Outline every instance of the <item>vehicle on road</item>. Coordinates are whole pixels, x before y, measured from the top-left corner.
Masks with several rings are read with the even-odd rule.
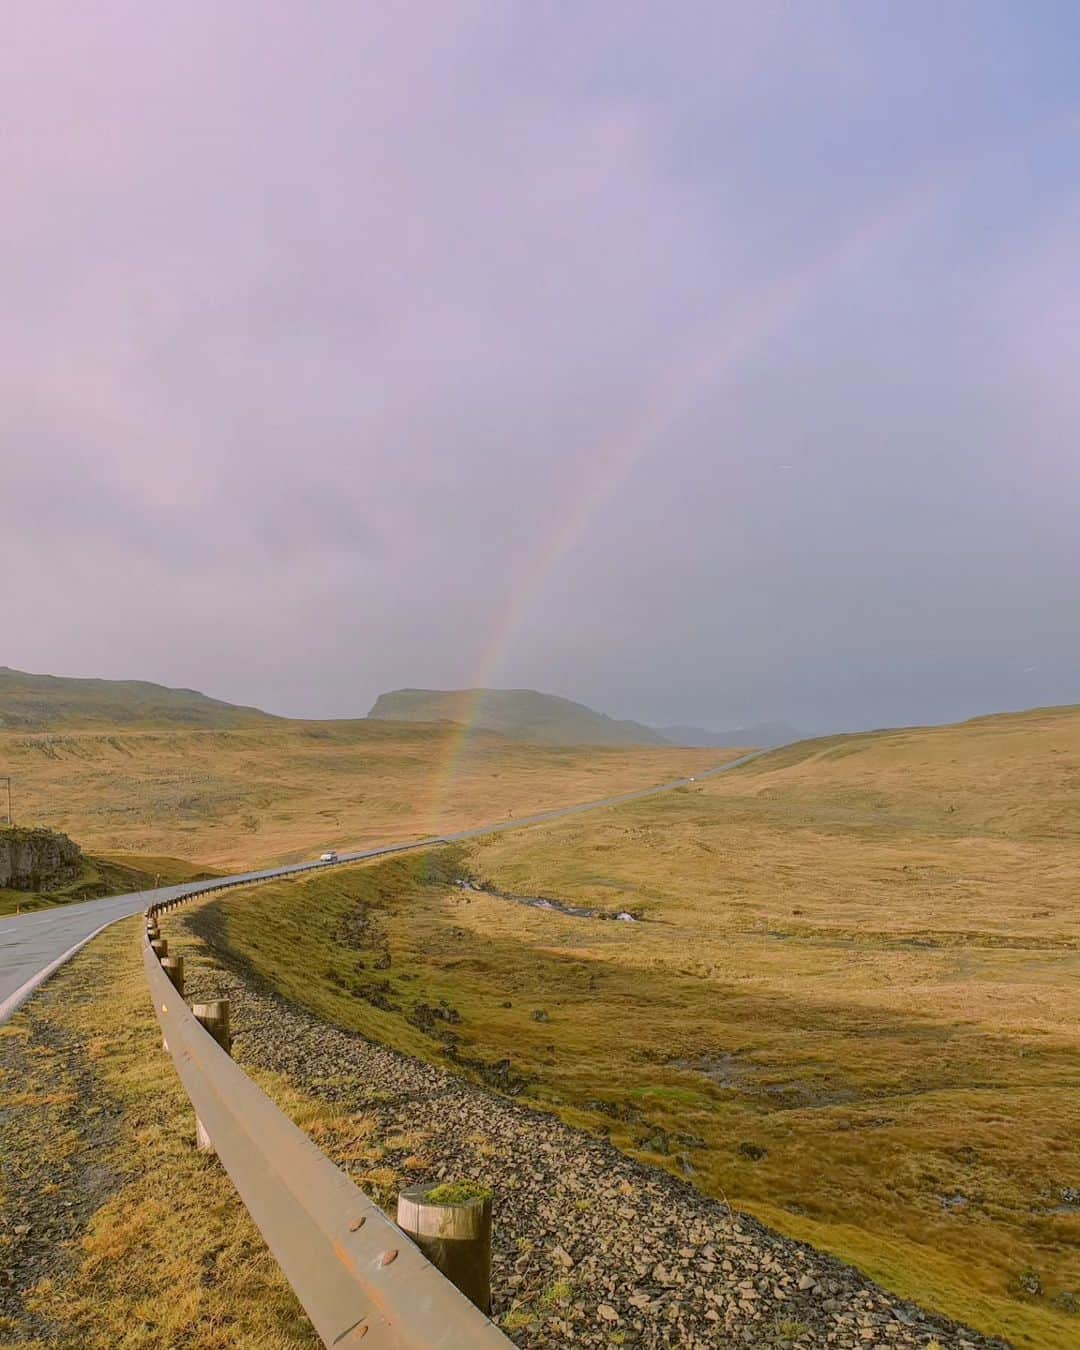
[[[339,856],[336,851],[327,851],[320,855],[319,861],[324,862],[337,862]]]

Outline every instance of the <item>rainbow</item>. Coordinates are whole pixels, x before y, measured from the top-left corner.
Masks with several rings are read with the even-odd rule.
[[[910,235],[938,200],[943,184],[941,174],[900,194],[859,224],[839,244],[798,271],[767,285],[744,314],[732,321],[722,337],[698,342],[666,365],[623,425],[585,456],[582,488],[559,526],[521,569],[491,627],[489,638],[478,659],[471,685],[473,693],[459,730],[452,735],[436,772],[427,814],[433,833],[438,833],[470,735],[474,732],[481,690],[491,687],[549,574],[570,551],[637,465],[655,449],[664,435],[751,352],[804,311],[812,301],[886,247]]]

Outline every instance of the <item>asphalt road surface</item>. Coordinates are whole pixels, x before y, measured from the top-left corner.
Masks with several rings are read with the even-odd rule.
[[[465,830],[458,833],[339,855],[337,863],[305,862],[258,871],[98,899],[0,919],[0,1022],[4,1021],[49,975],[103,928],[116,921],[142,911],[151,903],[395,853],[514,829],[637,800],[688,785],[696,779],[683,778],[665,784]],[[698,780],[729,771],[767,752],[759,750],[697,775]]]

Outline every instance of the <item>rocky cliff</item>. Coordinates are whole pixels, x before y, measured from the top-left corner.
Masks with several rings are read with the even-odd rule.
[[[82,855],[78,846],[65,835],[44,829],[0,828],[0,888],[38,892],[51,890],[77,879],[81,872]]]

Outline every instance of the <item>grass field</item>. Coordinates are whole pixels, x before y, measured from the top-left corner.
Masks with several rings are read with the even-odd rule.
[[[1080,925],[1075,896],[1080,866],[1080,709],[986,719],[956,727],[834,739],[780,751],[730,775],[636,804],[492,838],[424,860],[400,860],[234,894],[207,910],[219,939],[264,980],[330,1020],[485,1078],[590,1127],[790,1233],[850,1259],[890,1288],[1024,1346],[1064,1349],[1080,1343]],[[505,889],[639,914],[637,925],[573,918],[447,885],[465,871]]]
[[[163,855],[223,871],[292,860],[329,848],[344,848],[404,840],[659,783],[732,759],[736,751],[638,747],[565,749],[512,743],[490,734],[474,734],[458,756],[460,733],[453,727],[366,721],[318,723],[270,720],[245,727],[213,730],[120,728],[53,732],[0,731],[0,773],[12,775],[17,822],[63,830],[91,854]]]

